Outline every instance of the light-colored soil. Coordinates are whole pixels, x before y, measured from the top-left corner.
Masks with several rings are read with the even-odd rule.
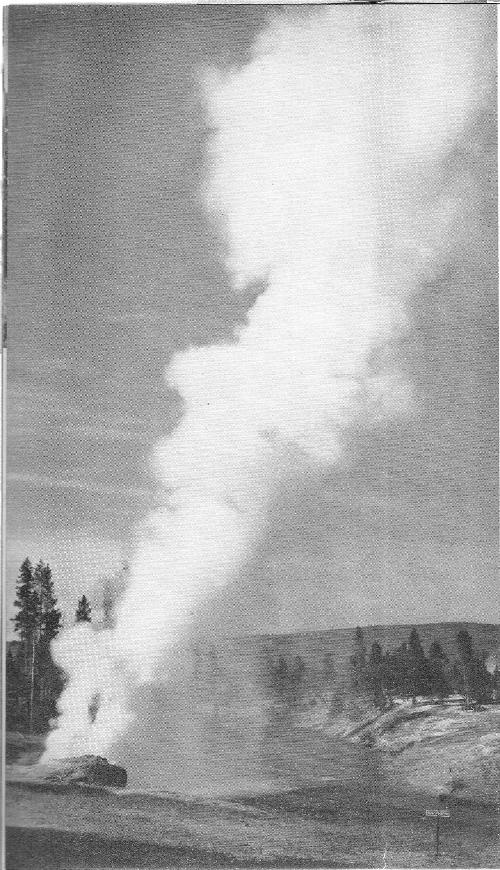
[[[414,706],[409,702],[400,702],[390,711],[377,717],[367,724],[346,728],[345,733],[349,740],[368,743],[380,753],[385,780],[394,788],[434,794],[457,795],[469,800],[499,803],[500,793],[500,705],[492,705],[478,711],[467,711],[459,704],[433,704],[424,701]]]

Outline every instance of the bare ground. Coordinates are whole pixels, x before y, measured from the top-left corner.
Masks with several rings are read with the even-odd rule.
[[[397,711],[346,738],[324,733],[325,722],[317,723],[313,741],[311,727],[295,729],[294,753],[317,760],[316,784],[300,782],[300,787],[268,793],[188,798],[173,794],[151,794],[80,786],[52,785],[27,778],[28,766],[12,765],[7,790],[7,870],[50,870],[58,868],[207,867],[500,867],[499,825],[498,729],[500,709],[465,715],[456,710],[434,708],[426,713]],[[436,806],[436,794],[445,785],[448,789],[450,818],[442,821],[440,858],[435,857],[435,821],[425,817],[425,810]],[[322,770],[317,749],[325,743],[336,756],[335,778],[317,785]],[[375,749],[364,748],[357,774],[348,766],[349,748],[363,742],[363,730]],[[36,751],[20,758],[36,760]],[[366,780],[360,779],[359,770],[366,771]],[[374,756],[372,776],[367,775]],[[345,763],[344,776],[337,774]],[[18,738],[18,749],[26,748]]]

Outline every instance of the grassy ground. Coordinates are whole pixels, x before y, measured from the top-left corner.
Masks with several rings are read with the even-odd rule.
[[[253,866],[482,867],[498,867],[498,816],[494,806],[450,800],[450,819],[442,823],[441,860],[434,860],[434,821],[425,818],[425,808],[435,806],[425,795],[369,794],[331,786],[228,800],[184,800],[77,787],[50,787],[20,782],[7,785],[7,870],[23,870],[70,867],[164,867],[188,865]]]

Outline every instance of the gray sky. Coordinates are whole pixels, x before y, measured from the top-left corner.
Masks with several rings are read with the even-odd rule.
[[[264,8],[20,7],[9,10],[8,55],[8,568],[11,587],[23,556],[50,561],[64,608],[73,607],[82,592],[92,593],[98,577],[116,568],[128,551],[134,526],[146,513],[157,490],[149,459],[154,442],[171,430],[182,414],[179,399],[165,384],[162,372],[174,352],[187,346],[218,343],[232,336],[262,287],[254,284],[235,294],[224,264],[225,244],[204,209],[200,192],[205,182],[208,125],[199,85],[199,73],[208,65],[221,69],[244,63],[268,15]],[[349,624],[457,619],[498,620],[496,471],[497,407],[496,101],[493,94],[471,118],[466,136],[440,166],[439,185],[459,202],[465,233],[448,259],[414,295],[409,306],[410,331],[394,347],[397,364],[414,391],[413,412],[373,428],[360,425],[347,434],[342,466],[302,477],[291,490],[277,494],[267,532],[232,587],[220,594],[216,604],[224,628],[287,630]],[[494,9],[475,9],[486,29],[494,27]],[[494,40],[485,37],[485,56],[494,51]]]

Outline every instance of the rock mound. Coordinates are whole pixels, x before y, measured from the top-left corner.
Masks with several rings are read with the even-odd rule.
[[[82,783],[93,785],[125,787],[127,782],[127,771],[118,765],[110,764],[106,758],[93,755],[83,755],[81,756],[71,757],[52,762],[44,766],[43,773],[39,767],[39,777],[49,782],[66,783]]]

